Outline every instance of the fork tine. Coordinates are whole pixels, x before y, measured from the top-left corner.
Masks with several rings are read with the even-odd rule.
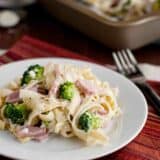
[[[133,54],[130,49],[128,49],[126,50],[130,59],[132,63],[132,64],[137,65],[138,63],[134,55]]]
[[[132,63],[129,58],[128,52],[124,50],[122,50],[122,54],[124,58],[124,59],[126,62],[126,63],[131,71],[131,72],[135,73],[136,72],[136,68],[135,67]]]
[[[113,51],[112,55],[118,70],[120,73],[125,74],[124,69],[123,69],[119,59],[116,53],[114,52]]]
[[[146,97],[151,103],[156,110],[160,115],[160,98],[154,90],[146,83],[146,79],[144,75],[141,71],[139,67],[136,59],[132,53],[129,49],[125,50],[127,51],[123,50],[116,53],[116,52],[111,53],[113,54],[113,58],[120,73],[121,71],[121,74],[123,70],[124,76],[125,76],[132,80],[142,91],[146,96]],[[126,74],[127,70],[124,67],[126,64],[128,68],[128,64],[130,63],[130,65],[134,66],[135,69],[135,73],[130,70],[130,74]]]
[[[125,63],[125,59],[122,52],[120,51],[118,51],[117,54],[119,58],[123,68],[124,71],[125,69],[126,74],[130,74],[130,69],[126,62]]]
[[[130,49],[127,49],[127,52],[131,62],[134,66],[137,72],[140,74],[144,76],[141,70],[138,65],[138,63],[135,57]]]

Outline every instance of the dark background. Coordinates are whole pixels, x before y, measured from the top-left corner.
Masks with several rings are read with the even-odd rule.
[[[52,43],[66,49],[71,50],[80,54],[82,54],[94,59],[100,62],[113,64],[113,61],[111,55],[112,50],[82,34],[66,25],[60,22],[56,19],[52,17],[38,4],[34,4],[34,5],[28,7],[22,8],[27,12],[27,16],[22,20],[20,24],[13,28],[6,29],[0,28],[0,48],[4,48],[6,49],[10,48],[13,44],[25,34],[35,37],[48,42],[52,44]],[[154,43],[140,49],[134,51],[135,54],[139,62],[145,62],[157,64],[160,64],[160,43]]]

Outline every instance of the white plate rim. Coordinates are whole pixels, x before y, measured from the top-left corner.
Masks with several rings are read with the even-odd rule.
[[[52,60],[65,61],[71,62],[69,61],[71,61],[83,63],[85,64],[92,65],[103,68],[115,74],[124,79],[130,83],[131,86],[135,88],[143,100],[144,104],[144,108],[145,114],[144,118],[136,132],[128,140],[124,142],[119,146],[114,149],[109,153],[102,153],[96,156],[90,156],[89,159],[98,158],[109,155],[121,149],[127,145],[134,139],[137,137],[145,125],[146,121],[147,121],[148,113],[148,106],[144,96],[141,91],[137,88],[135,84],[128,79],[123,76],[120,74],[102,65],[95,63],[83,60],[72,59],[68,58],[54,57],[48,57],[44,58],[31,58],[23,60],[17,60],[17,61],[6,64],[4,64],[1,66],[0,67],[0,73],[2,68],[3,69],[5,67],[10,67],[8,66],[22,63],[25,63],[33,61],[47,61],[48,59],[48,62]],[[0,151],[0,155],[11,158],[20,159],[21,159],[21,156],[19,155],[17,156],[16,154],[11,156],[1,153],[1,149]],[[31,158],[29,160],[35,159],[30,157]],[[26,159],[28,160],[27,157]]]

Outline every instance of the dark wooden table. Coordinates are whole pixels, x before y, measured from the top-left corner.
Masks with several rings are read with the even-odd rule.
[[[105,64],[110,63],[108,64],[113,64],[113,62],[111,54],[112,50],[95,41],[73,29],[65,25],[57,20],[53,18],[47,13],[38,5],[34,5],[26,8],[25,9],[28,13],[25,19],[16,27],[8,29],[4,29],[0,28],[0,48],[6,49],[10,48],[13,44],[25,34],[29,35],[48,42],[52,44],[52,43],[67,49],[89,57],[95,59],[95,60]],[[160,64],[160,43],[154,43],[140,49],[134,51],[135,54],[139,62],[145,62],[155,64]],[[0,158],[1,159],[9,160],[9,159],[1,157]]]

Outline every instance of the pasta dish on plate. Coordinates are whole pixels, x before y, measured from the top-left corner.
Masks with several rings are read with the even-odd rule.
[[[20,78],[10,82],[8,85],[0,89],[0,130],[9,130],[16,138],[22,142],[33,140],[41,141],[47,139],[50,134],[56,135],[60,135],[66,138],[76,137],[83,141],[88,145],[94,145],[98,144],[103,145],[107,143],[109,138],[105,132],[105,128],[112,122],[110,121],[120,115],[121,110],[117,103],[118,88],[112,88],[107,82],[103,82],[96,77],[88,67],[77,67],[73,65],[48,63],[45,67],[38,64],[32,65],[28,67]]]

